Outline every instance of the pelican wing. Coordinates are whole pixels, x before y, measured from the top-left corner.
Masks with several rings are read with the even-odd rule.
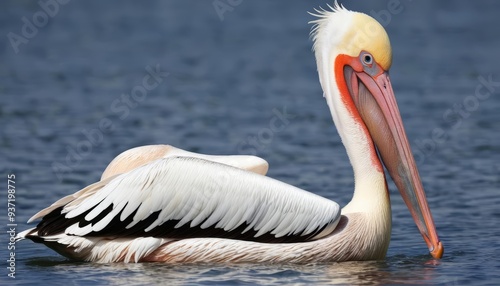
[[[127,172],[138,167],[145,165],[161,158],[175,157],[178,156],[199,158],[224,164],[250,171],[260,174],[265,175],[268,169],[268,162],[259,157],[247,155],[209,155],[191,152],[169,145],[147,145],[133,148],[123,152],[113,159],[102,174],[101,181],[115,175]]]
[[[147,236],[170,238],[216,237],[265,242],[287,242],[306,241],[326,236],[334,230],[340,218],[340,209],[337,203],[270,178],[223,164],[198,158],[188,157],[170,157],[156,160],[151,163],[115,177],[92,185],[94,192],[90,195],[72,200],[69,196],[44,216],[37,228],[38,234],[42,236],[51,235],[64,232],[68,235],[83,236],[140,237]]]

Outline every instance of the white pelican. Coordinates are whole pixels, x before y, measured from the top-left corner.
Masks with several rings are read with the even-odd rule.
[[[72,259],[99,262],[137,262],[158,261],[168,263],[204,263],[235,262],[300,263],[382,259],[386,255],[391,235],[391,210],[388,190],[382,164],[383,162],[403,197],[433,257],[440,258],[443,253],[443,247],[438,237],[412,153],[405,133],[388,74],[392,58],[390,42],[384,28],[376,21],[365,14],[349,11],[335,3],[331,11],[318,11],[312,32],[320,82],[334,121],[354,170],[355,188],[352,200],[342,209],[332,201],[265,176],[267,164],[264,160],[250,156],[209,156],[191,153],[168,146],[148,146],[130,150],[118,156],[105,171],[102,180],[60,200],[33,216],[30,220],[43,219],[36,227],[20,233],[18,239],[26,238],[43,243],[59,253]]]

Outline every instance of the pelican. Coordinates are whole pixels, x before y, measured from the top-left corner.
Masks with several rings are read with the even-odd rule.
[[[388,73],[392,59],[391,47],[387,33],[378,22],[366,14],[350,11],[336,3],[327,10],[316,10],[311,33],[320,82],[332,116],[353,168],[355,185],[354,194],[351,201],[341,209],[336,202],[265,176],[268,166],[265,160],[252,156],[212,156],[193,153],[165,145],[140,147],[126,151],[113,160],[103,173],[102,180],[58,201],[34,215],[30,220],[42,219],[37,226],[17,234],[17,240],[27,239],[44,244],[62,255],[75,260],[99,262],[230,263],[296,263],[374,260],[383,259],[387,253],[391,232],[391,209],[388,189],[383,167],[385,166],[402,196],[433,258],[442,258],[443,246],[438,237],[421,181],[402,122]]]

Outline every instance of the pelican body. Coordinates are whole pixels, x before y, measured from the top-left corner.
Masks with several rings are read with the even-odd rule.
[[[129,150],[116,157],[106,169],[100,181],[60,200],[33,216],[30,220],[42,219],[38,225],[19,234],[18,239],[26,238],[46,245],[61,254],[74,260],[102,262],[227,263],[302,263],[384,259],[389,245],[391,230],[391,208],[384,170],[385,166],[400,192],[433,257],[440,258],[443,252],[402,122],[388,73],[392,60],[391,47],[387,33],[379,23],[365,14],[349,11],[335,3],[335,7],[327,10],[316,11],[312,35],[320,82],[334,121],[354,170],[355,189],[352,200],[342,209],[333,201],[265,176],[268,166],[265,160],[252,156],[214,156],[191,153],[168,145],[145,146]]]

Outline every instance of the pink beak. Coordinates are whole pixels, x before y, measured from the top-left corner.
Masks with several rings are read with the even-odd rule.
[[[415,222],[427,245],[431,254],[435,258],[441,258],[444,250],[437,234],[435,226],[411,149],[405,131],[387,71],[371,76],[364,72],[356,72],[347,65],[344,70],[344,74],[349,90],[360,115],[373,139],[382,160],[399,190]]]

